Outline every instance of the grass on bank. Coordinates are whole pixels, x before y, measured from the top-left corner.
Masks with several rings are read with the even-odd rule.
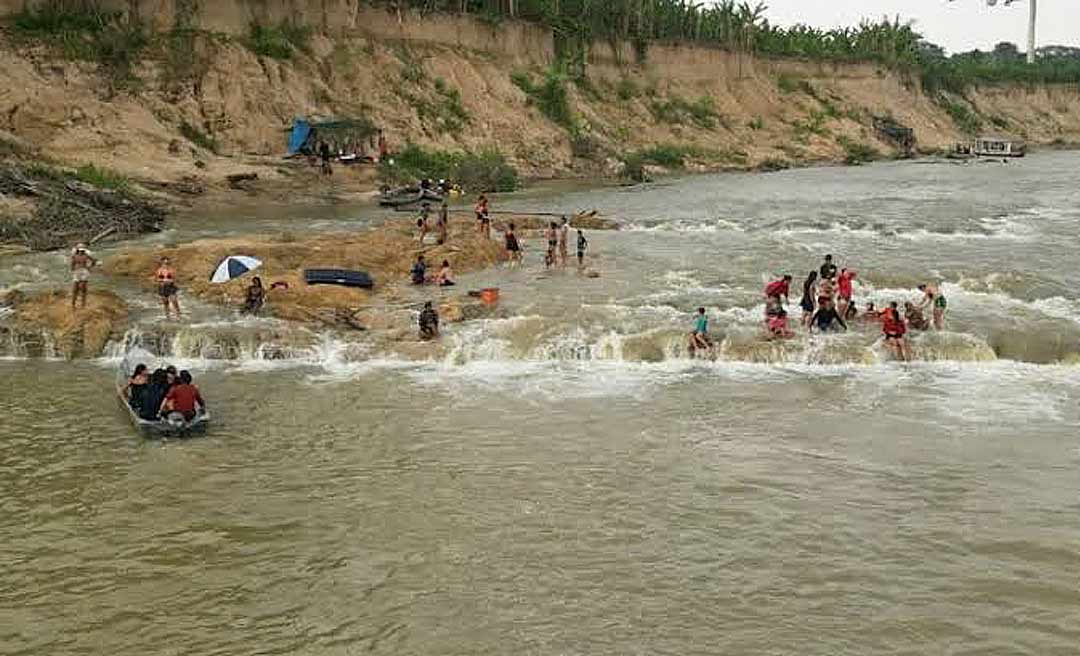
[[[279,60],[290,60],[296,52],[306,52],[309,48],[312,32],[312,27],[297,24],[291,21],[284,21],[274,24],[264,24],[253,21],[249,26],[249,34],[244,43],[251,51],[257,55]]]
[[[425,149],[414,144],[408,144],[392,158],[379,164],[379,178],[386,183],[393,185],[413,184],[423,178],[450,180],[459,184],[469,192],[508,192],[517,189],[520,183],[518,173],[497,150],[491,149],[475,152],[456,152]]]
[[[538,108],[543,115],[553,122],[569,130],[574,130],[578,125],[571,106],[567,85],[568,79],[565,73],[556,68],[550,68],[544,74],[539,83],[535,83],[531,75],[526,72],[515,72],[511,74],[511,80],[527,97],[530,103]]]

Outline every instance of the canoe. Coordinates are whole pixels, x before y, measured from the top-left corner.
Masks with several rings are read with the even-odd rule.
[[[305,269],[304,273],[305,281],[308,285],[328,284],[369,289],[373,288],[375,283],[371,276],[366,271],[361,271],[338,269]]]
[[[151,370],[164,365],[159,358],[141,348],[133,348],[126,353],[120,364],[117,374],[117,395],[119,403],[136,429],[142,436],[152,439],[162,439],[170,437],[189,437],[205,434],[211,423],[211,414],[201,407],[195,418],[187,422],[180,413],[172,413],[165,418],[154,421],[144,419],[139,416],[123,396],[122,391],[130,373],[136,365],[141,363],[149,366]]]
[[[180,413],[171,413],[165,418],[155,421],[146,420],[140,417],[118,390],[118,401],[127,413],[133,425],[142,436],[151,439],[162,439],[172,437],[176,438],[189,437],[205,434],[211,422],[210,412],[200,408],[195,418],[187,422]]]

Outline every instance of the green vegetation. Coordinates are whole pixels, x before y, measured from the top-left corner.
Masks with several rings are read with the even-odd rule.
[[[748,127],[752,130],[756,131],[760,130],[764,128],[764,120],[760,117],[756,117],[748,122]]]
[[[428,150],[413,144],[409,144],[390,159],[379,164],[379,177],[389,184],[406,184],[424,178],[453,180],[469,191],[502,192],[514,191],[519,185],[518,174],[500,153],[492,148],[477,153]]]
[[[267,25],[256,22],[250,24],[248,38],[245,43],[249,49],[257,55],[275,59],[284,60],[290,59],[296,51],[308,51],[312,31],[310,27],[296,24],[290,21],[283,21],[274,25]]]
[[[540,84],[534,84],[531,76],[524,72],[516,72],[511,75],[511,81],[525,93],[531,103],[537,107],[545,116],[553,122],[571,131],[576,130],[577,122],[570,104],[569,95],[566,87],[567,75],[557,68],[552,68],[546,71]]]
[[[133,22],[123,20],[122,13],[105,11],[92,2],[85,2],[72,6],[62,0],[52,0],[35,9],[25,8],[12,18],[11,24],[16,37],[36,40],[48,45],[67,59],[96,62],[109,79],[113,88],[131,87],[137,80],[133,72],[133,65],[141,56],[149,41],[141,26]]]
[[[218,146],[216,139],[184,120],[179,127],[179,131],[182,136],[197,146],[216,153]]]
[[[938,104],[948,113],[950,117],[959,129],[968,134],[975,134],[980,130],[983,124],[981,119],[975,110],[967,104],[963,102],[957,101],[945,95],[938,95],[937,100]]]
[[[766,4],[739,0],[720,0],[710,3],[670,0],[519,0],[509,3],[497,0],[377,0],[387,6],[408,6],[424,12],[466,13],[481,16],[494,23],[508,16],[548,26],[553,32],[561,59],[575,69],[574,78],[580,77],[579,66],[589,43],[621,41],[632,43],[640,61],[647,57],[649,44],[668,42],[694,42],[734,51],[829,62],[871,62],[900,71],[921,82],[929,92],[946,91],[958,93],[973,85],[1003,83],[1080,83],[1080,51],[1060,46],[1042,48],[1036,65],[1028,65],[1012,43],[1000,45],[988,54],[978,51],[947,56],[941,48],[927,42],[911,25],[898,19],[862,23],[856,27],[825,30],[803,25],[787,27],[772,24],[765,18]]]
[[[719,158],[719,154],[692,146],[673,144],[659,144],[647,148],[629,153],[622,158],[623,164],[623,176],[637,182],[645,182],[648,178],[645,169],[645,165],[653,165],[675,170],[684,168],[688,159],[693,158],[705,158],[714,159]],[[745,159],[745,154],[740,154]]]
[[[637,97],[642,93],[636,84],[632,79],[623,77],[616,86],[616,93],[619,99],[624,101],[628,101]]]
[[[107,189],[121,191],[127,191],[130,187],[130,180],[125,176],[110,169],[96,166],[92,164],[88,164],[81,167],[76,170],[74,177],[77,180],[102,189]]]
[[[880,153],[871,146],[863,143],[852,140],[844,136],[842,136],[837,139],[838,144],[845,149],[845,162],[850,165],[860,165],[860,164],[874,161],[880,158]]]
[[[472,121],[472,117],[462,103],[462,98],[459,90],[448,85],[444,79],[438,77],[434,83],[435,98],[434,100],[399,89],[398,94],[415,108],[420,119],[426,124],[434,124],[437,129],[448,132],[457,132]]]
[[[716,111],[713,99],[705,95],[692,102],[675,95],[671,95],[665,100],[654,99],[649,105],[650,110],[656,120],[660,122],[678,125],[690,123],[704,129],[714,129],[718,123],[723,123],[722,116]]]

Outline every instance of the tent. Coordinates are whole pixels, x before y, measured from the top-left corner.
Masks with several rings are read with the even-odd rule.
[[[314,155],[319,139],[327,141],[335,152],[344,151],[348,152],[365,140],[378,133],[378,128],[367,117],[314,121],[296,117],[291,130],[287,129],[289,133],[288,141],[287,158],[302,154]]]
[[[288,147],[287,156],[293,156],[301,152],[308,140],[311,134],[311,126],[308,121],[300,118],[294,119],[292,130],[288,142]]]

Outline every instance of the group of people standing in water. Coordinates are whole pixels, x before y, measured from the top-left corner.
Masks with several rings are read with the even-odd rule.
[[[860,314],[853,299],[856,270],[836,267],[831,255],[826,255],[823,264],[816,270],[810,272],[803,283],[802,296],[798,306],[802,309],[801,324],[810,334],[846,331],[853,321],[880,322],[885,344],[896,359],[906,361],[911,360],[911,350],[906,336],[909,330],[922,331],[931,329],[943,330],[948,301],[937,286],[925,283],[917,287],[924,297],[918,302],[905,302],[903,316],[896,301],[879,311],[871,301]],[[788,339],[795,336],[788,323],[788,313],[785,308],[790,296],[791,275],[785,275],[766,284],[764,323],[769,339]],[[708,319],[704,308],[698,308],[690,341],[691,350],[706,350],[714,347],[708,336]],[[932,320],[926,320],[925,310],[930,310]]]

